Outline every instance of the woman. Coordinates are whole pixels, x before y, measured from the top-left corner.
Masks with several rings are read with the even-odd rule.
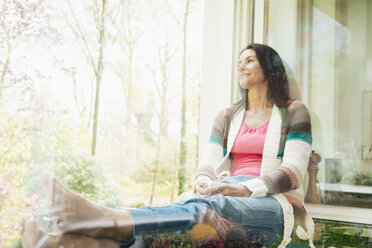
[[[263,44],[250,44],[240,55],[238,63],[238,76],[243,95],[243,99],[231,107],[224,109],[216,116],[207,148],[196,174],[193,190],[200,197],[194,197],[186,201],[177,202],[164,207],[145,207],[138,209],[115,210],[100,206],[70,191],[50,175],[44,175],[44,184],[52,218],[63,233],[73,233],[95,238],[103,238],[128,242],[135,236],[148,233],[191,229],[196,223],[205,223],[213,227],[222,240],[230,230],[239,227],[243,232],[244,238],[256,241],[264,245],[269,245],[279,241],[281,248],[289,244],[296,233],[300,239],[307,239],[312,247],[313,223],[303,206],[304,200],[303,183],[311,150],[311,132],[310,117],[306,107],[298,101],[290,101],[288,83],[282,60],[275,50]],[[25,224],[23,243],[36,245],[31,232],[41,232],[34,219],[28,219]],[[53,244],[65,241],[44,233],[46,243]],[[106,240],[91,239],[87,242],[102,242],[110,242]]]

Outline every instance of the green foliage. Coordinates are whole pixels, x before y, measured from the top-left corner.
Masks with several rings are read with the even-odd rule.
[[[27,166],[31,155],[29,150],[31,145],[28,126],[31,122],[18,116],[16,117],[12,117],[6,112],[0,110],[0,247],[8,247],[16,241],[19,237],[18,232],[20,217],[20,215],[28,213],[35,207],[35,198],[31,197],[27,198],[23,189],[25,174],[26,176]]]
[[[21,241],[20,237],[19,239],[18,237],[17,239],[11,246],[11,248],[23,248]]]
[[[371,239],[372,237],[368,237],[362,236],[363,228],[368,229],[367,225],[359,230],[349,223],[335,222],[326,222],[322,224],[322,245],[325,247],[333,246],[334,247],[353,247],[357,248],[366,247],[371,247]]]
[[[130,205],[130,207],[137,208],[139,208],[144,206],[146,205],[142,202],[137,202],[139,203],[134,203]]]
[[[23,214],[29,214],[31,210],[35,208],[35,198],[33,197],[27,198],[22,190],[15,186],[19,180],[16,173],[2,173],[0,167],[0,234],[0,246],[8,247],[16,241],[19,237],[18,232],[19,228],[20,216]]]
[[[120,187],[114,183],[114,182],[106,172],[102,165],[96,162],[96,158],[82,152],[74,151],[68,149],[60,151],[55,157],[55,162],[54,167],[56,176],[72,190],[92,200],[110,207],[117,207],[120,203]]]

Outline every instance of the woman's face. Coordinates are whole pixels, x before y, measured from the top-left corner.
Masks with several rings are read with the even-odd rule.
[[[263,71],[260,65],[256,56],[256,52],[252,49],[246,49],[248,50],[243,51],[240,56],[238,62],[238,78],[240,85],[243,89],[249,89],[255,86],[255,85],[263,83],[267,81],[265,78]]]

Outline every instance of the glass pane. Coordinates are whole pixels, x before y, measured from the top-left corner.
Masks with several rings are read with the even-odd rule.
[[[287,62],[292,87],[299,90],[293,94],[300,99],[308,106],[311,113],[313,136],[313,149],[322,156],[318,177],[319,185],[322,191],[322,203],[370,208],[372,204],[372,76],[372,1],[365,0],[349,1],[345,0],[283,1],[269,0],[267,8],[267,26],[266,39],[268,43],[278,50]],[[284,8],[290,11],[284,17],[281,11]],[[288,31],[283,36],[283,27]]]
[[[77,1],[30,0],[24,1],[9,0],[0,2],[0,247],[17,247],[20,241],[19,228],[22,215],[31,214],[37,217],[39,223],[44,230],[53,231],[48,224],[46,202],[40,179],[41,171],[49,170],[69,188],[102,205],[117,208],[122,206],[135,207],[142,205],[164,205],[176,199],[180,192],[190,190],[197,163],[199,106],[202,40],[203,1],[153,1],[149,0]],[[185,21],[188,29],[183,29]]]
[[[342,222],[323,220],[319,220],[315,219],[314,221],[318,232],[315,236],[314,239],[316,247],[369,247],[371,243],[370,240],[370,234],[372,231],[372,227],[367,225],[363,225],[354,223]]]

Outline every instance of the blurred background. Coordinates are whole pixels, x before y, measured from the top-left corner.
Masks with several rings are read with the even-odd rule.
[[[0,0],[0,247],[11,247],[17,240],[20,217],[28,212],[41,216],[46,213],[45,204],[39,176],[44,169],[53,172],[70,188],[97,202],[111,207],[167,204],[174,200],[178,194],[189,188],[197,165],[198,129],[201,65],[203,1],[129,0],[52,1],[48,0]]]

